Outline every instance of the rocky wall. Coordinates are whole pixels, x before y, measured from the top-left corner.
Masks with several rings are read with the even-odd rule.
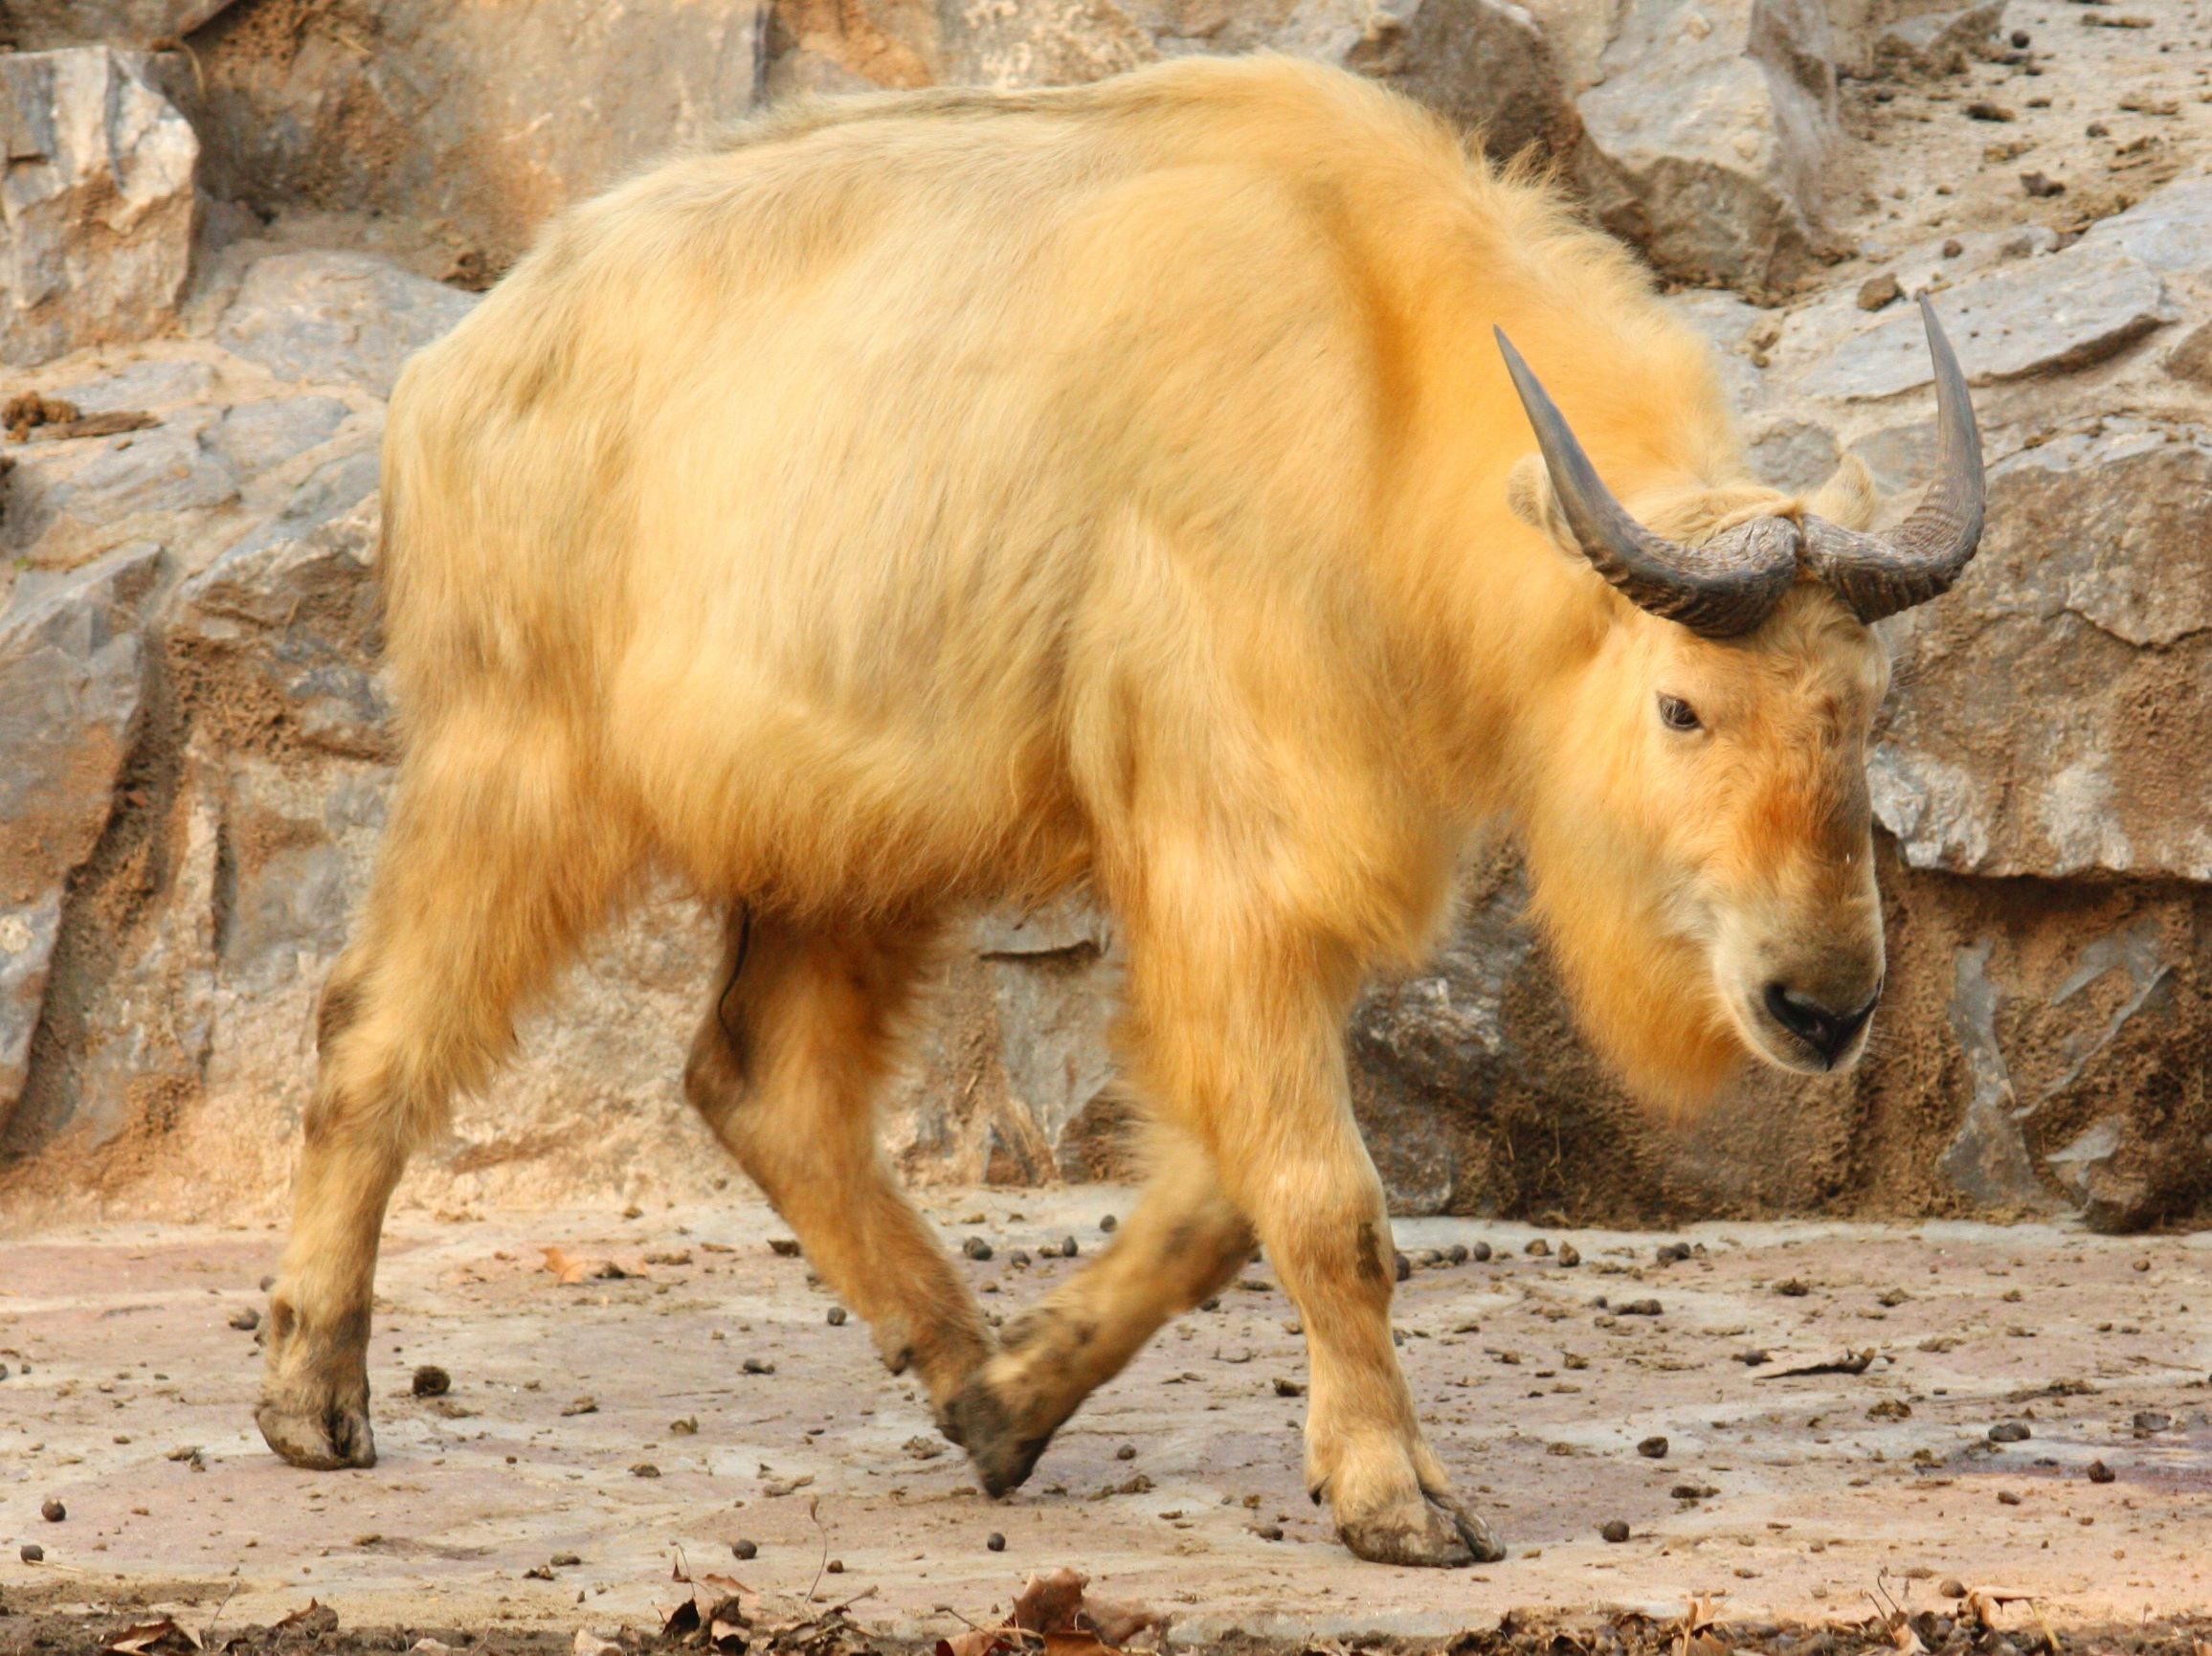
[[[1828,1083],[1758,1073],[1697,1121],[1660,1122],[1623,1097],[1576,1040],[1540,947],[1517,920],[1523,889],[1509,847],[1471,853],[1463,916],[1433,966],[1371,993],[1351,1026],[1358,1109],[1398,1208],[1609,1220],[1718,1213],[2081,1211],[2116,1229],[2203,1215],[2212,1174],[2212,141],[2154,34],[2081,26],[2046,56],[2004,11],[1760,0],[816,0],[600,8],[389,1],[27,6],[0,60],[0,126],[11,147],[0,361],[14,363],[0,485],[0,1223],[84,1210],[195,1218],[274,1213],[311,1075],[310,1009],[370,869],[393,753],[377,664],[374,483],[384,401],[404,357],[452,324],[558,202],[769,99],[950,82],[1078,81],[1174,53],[1289,50],[1387,80],[1482,135],[1494,155],[1536,151],[1598,218],[1642,248],[1718,351],[1757,464],[1776,483],[1808,487],[1849,451],[1901,493],[1923,479],[1933,400],[1907,291],[1935,291],[1976,384],[1992,462],[1989,539],[1953,595],[1884,625],[1899,672],[1872,768],[1893,973],[1868,1062]],[[521,1057],[412,1175],[405,1198],[460,1214],[485,1203],[698,1195],[732,1174],[681,1104],[676,1077],[713,967],[709,920],[666,890],[643,897],[523,1028]],[[1108,1051],[1116,944],[1101,917],[1070,907],[975,918],[950,952],[884,1132],[910,1176],[1021,1184],[1125,1169],[1129,1114]],[[2093,152],[2057,143],[2059,117],[2123,83]]]

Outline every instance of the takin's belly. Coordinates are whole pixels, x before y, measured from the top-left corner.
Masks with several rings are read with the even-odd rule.
[[[819,914],[918,913],[996,899],[1040,900],[1083,877],[1091,861],[1087,828],[1048,729],[1013,727],[1001,711],[966,718],[911,707],[869,714],[793,696],[734,693],[726,681],[711,697],[616,697],[609,748],[642,816],[654,855],[677,867],[710,900],[754,899]]]

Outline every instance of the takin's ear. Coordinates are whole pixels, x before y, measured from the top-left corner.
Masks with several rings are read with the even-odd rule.
[[[1548,536],[1561,551],[1581,557],[1576,540],[1560,507],[1545,462],[1540,453],[1530,453],[1513,464],[1507,481],[1507,502],[1515,518]]]
[[[1863,532],[1870,528],[1878,513],[1881,503],[1878,489],[1866,464],[1855,455],[1846,455],[1833,475],[1802,503],[1805,511],[1845,528]]]

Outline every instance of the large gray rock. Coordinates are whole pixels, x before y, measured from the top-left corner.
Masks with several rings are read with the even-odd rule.
[[[29,1071],[32,1044],[58,941],[70,877],[89,862],[110,818],[115,789],[128,755],[145,684],[139,617],[162,567],[161,548],[144,545],[124,549],[67,577],[21,583],[0,623],[0,1143],[6,1143]]]
[[[86,45],[124,46],[143,50],[173,46],[230,4],[232,0],[11,0],[0,21],[0,42],[21,51],[40,51]]]
[[[296,383],[330,386],[355,385],[387,398],[407,358],[452,328],[478,302],[473,295],[412,275],[380,258],[347,252],[318,251],[267,256],[254,263],[220,321],[216,339],[227,348],[264,367],[280,379]]]
[[[1913,866],[1987,876],[2131,876],[2212,881],[2212,746],[2200,738],[2212,725],[2212,544],[2200,530],[2212,513],[2212,433],[2114,420],[2103,433],[2059,436],[1991,468],[1989,522],[1981,551],[1951,595],[1894,623],[1901,692],[1870,768],[1876,812]]]
[[[302,11],[274,51],[257,7],[218,15],[194,40],[195,69],[176,76],[173,92],[190,109],[207,149],[206,182],[217,195],[273,205],[380,211],[436,230],[487,275],[519,254],[543,219],[661,150],[704,138],[754,102],[764,7],[751,1],[639,0],[614,8],[591,0],[541,0],[525,6],[450,5],[446,0],[376,0],[367,7]]]
[[[1939,292],[1934,302],[1971,383],[1983,384],[2082,368],[2112,356],[2178,315],[2157,272],[2121,246],[2086,239],[2064,251],[1994,270]],[[1810,394],[1844,400],[1883,399],[1931,383],[1931,362],[1916,307],[1897,304],[1873,327],[1844,338],[1803,375],[1799,386]],[[1843,300],[1832,297],[1824,304],[1840,313]]]
[[[0,190],[0,363],[31,366],[88,345],[141,339],[171,324],[188,277],[195,224],[194,168],[199,148],[190,126],[145,78],[141,61],[101,47],[55,52],[0,54],[0,140],[6,150]]]
[[[922,0],[801,0],[776,10],[768,83],[772,96],[957,82],[1015,86],[1084,82],[1160,57],[1274,51],[1337,65],[1393,85],[1469,131],[1480,130],[1490,154],[1504,160],[1531,146],[1554,159],[1571,160],[1580,145],[1580,123],[1571,101],[1576,65],[1604,43],[1603,9],[1567,0],[1530,10],[1510,0],[1067,0],[950,7]]]
[[[1663,272],[1687,280],[1719,282],[1756,294],[1786,290],[1813,267],[1825,170],[1842,143],[1833,63],[1837,49],[1826,11],[1813,0],[1629,0],[1597,66],[1598,80],[1575,101],[1591,147],[1582,182],[1605,227],[1638,245]]]

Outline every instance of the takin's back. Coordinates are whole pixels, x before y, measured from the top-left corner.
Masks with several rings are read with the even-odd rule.
[[[1564,222],[1543,190],[1493,177],[1413,106],[1348,76],[1278,59],[1178,64],[1068,92],[872,98],[767,120],[570,212],[459,329],[411,366],[394,398],[386,453],[389,638],[414,727],[474,704],[528,707],[592,731],[605,779],[707,888],[833,901],[839,890],[994,894],[1050,889],[1090,863],[1098,832],[1143,787],[1201,787],[1266,815],[1326,787],[1356,838],[1360,814],[1341,794],[1405,767],[1407,631],[1435,621],[1436,559],[1490,558],[1491,614],[1555,601],[1564,566],[1529,547],[1504,508],[1504,469],[1531,444],[1486,338],[1503,319],[1537,356],[1548,330],[1577,337],[1591,376],[1578,427],[1610,471],[1709,469],[1732,451],[1699,347],[1660,316],[1623,255]]]

